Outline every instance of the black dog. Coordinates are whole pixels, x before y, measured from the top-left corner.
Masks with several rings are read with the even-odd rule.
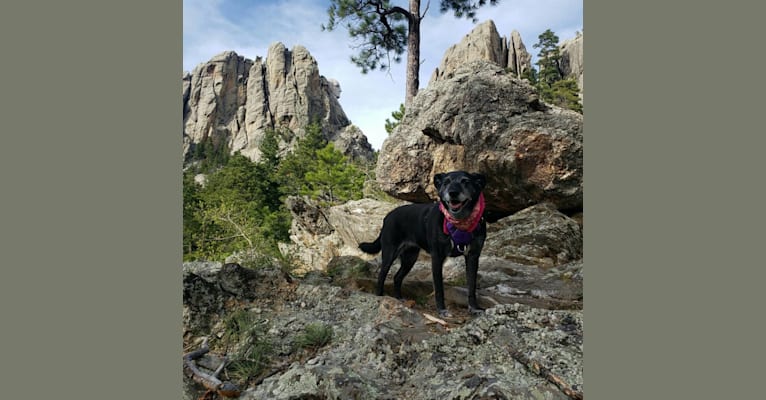
[[[359,248],[366,253],[375,254],[382,250],[382,262],[377,284],[377,294],[382,296],[386,277],[393,262],[398,256],[401,265],[394,278],[395,296],[401,300],[401,288],[404,277],[409,273],[415,262],[421,249],[430,253],[432,260],[432,270],[437,310],[441,316],[451,316],[444,305],[444,292],[442,270],[445,259],[449,256],[453,257],[463,255],[466,261],[469,311],[475,314],[484,311],[477,304],[476,288],[479,257],[486,237],[486,224],[483,217],[484,201],[482,191],[486,183],[485,177],[480,174],[473,174],[462,171],[455,171],[434,176],[434,184],[438,190],[439,202],[430,204],[413,204],[401,206],[391,211],[384,219],[381,231],[377,239],[371,243],[360,243]]]

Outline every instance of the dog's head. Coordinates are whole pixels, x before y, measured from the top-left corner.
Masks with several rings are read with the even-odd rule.
[[[463,171],[452,171],[454,172],[436,174],[434,177],[434,184],[438,192],[439,199],[449,213],[456,219],[463,219],[469,217],[478,199],[481,192],[486,184],[486,180],[483,174],[474,174]]]

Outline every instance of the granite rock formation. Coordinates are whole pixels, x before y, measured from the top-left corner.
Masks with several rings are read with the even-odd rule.
[[[266,58],[248,59],[232,51],[226,51],[199,65],[190,73],[185,73],[182,78],[183,122],[183,151],[185,155],[197,144],[207,139],[217,146],[226,144],[232,153],[238,151],[255,161],[261,156],[258,148],[266,130],[273,129],[282,132],[280,147],[282,151],[289,151],[296,140],[305,133],[305,127],[316,120],[320,123],[325,137],[335,143],[347,155],[368,160],[372,158],[373,151],[364,134],[349,121],[338,101],[341,92],[339,83],[333,79],[328,79],[320,75],[317,63],[305,47],[297,45],[290,51],[281,42],[270,45]]]
[[[584,85],[583,78],[583,34],[579,32],[576,37],[565,41],[559,46],[561,57],[561,68],[562,72],[565,77],[576,79],[580,92],[581,103],[583,100]]]
[[[437,198],[432,180],[435,173],[459,169],[483,173],[489,178],[485,192],[488,216],[495,220],[541,202],[550,202],[559,210],[577,210],[583,207],[583,116],[576,112],[548,105],[540,101],[534,88],[525,80],[516,78],[490,61],[472,61],[460,66],[446,79],[438,80],[419,92],[400,124],[383,143],[377,165],[376,176],[382,190],[399,199],[415,202],[429,202]]]
[[[487,20],[477,26],[458,43],[447,49],[438,68],[433,72],[429,85],[437,81],[450,77],[453,72],[462,65],[468,62],[478,60],[485,60],[506,68],[518,78],[527,69],[531,68],[531,57],[523,43],[520,35],[516,30],[512,31],[510,38],[501,37],[493,21]]]

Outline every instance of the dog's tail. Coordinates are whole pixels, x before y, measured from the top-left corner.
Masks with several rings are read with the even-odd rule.
[[[375,254],[381,251],[381,244],[380,237],[378,237],[374,242],[370,243],[368,242],[359,244],[359,249],[366,253],[371,254]]]

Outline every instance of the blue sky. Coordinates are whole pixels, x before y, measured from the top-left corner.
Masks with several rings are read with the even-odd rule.
[[[183,0],[183,70],[188,71],[224,51],[232,50],[247,58],[265,57],[269,46],[278,40],[290,49],[296,45],[304,45],[317,61],[321,76],[340,81],[342,92],[339,101],[351,122],[361,128],[375,149],[379,149],[387,135],[383,123],[404,100],[405,82],[404,62],[394,65],[391,72],[372,71],[365,75],[350,61],[352,41],[345,30],[340,28],[332,32],[322,32],[321,25],[327,22],[328,0]],[[477,14],[479,24],[492,18],[501,36],[509,37],[513,29],[518,30],[527,49],[534,56],[538,51],[531,46],[537,42],[538,35],[547,29],[553,30],[562,41],[575,36],[576,31],[583,31],[583,0],[500,0],[499,6],[485,6]],[[421,63],[420,78],[421,88],[425,87],[447,48],[457,43],[474,28],[474,24],[470,21],[439,12],[438,0],[433,0],[425,18],[421,23]],[[392,3],[408,8],[406,0],[393,0]],[[421,0],[421,13],[428,1]]]

